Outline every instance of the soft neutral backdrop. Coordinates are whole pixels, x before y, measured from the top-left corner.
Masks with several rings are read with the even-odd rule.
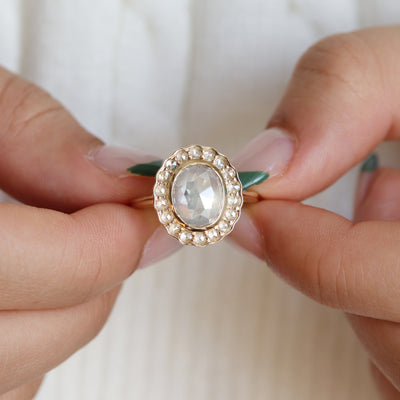
[[[298,57],[313,42],[329,34],[368,26],[400,22],[400,3],[394,0],[138,0],[0,0],[0,63],[41,85],[64,103],[84,126],[109,143],[138,148],[165,156],[179,146],[196,142],[214,146],[230,156],[264,127],[283,90]],[[264,264],[225,242],[207,249],[187,248],[155,266],[136,272],[126,283],[113,313],[104,330],[92,343],[48,375],[38,396],[38,400],[102,400],[106,399],[185,400],[242,400],[246,399],[303,400],[371,400],[377,397],[369,375],[365,356],[341,313],[317,305],[296,292],[275,277]],[[351,218],[351,206],[357,173],[354,169],[327,191],[308,201]],[[399,149],[390,144],[379,150],[383,164],[393,164]]]

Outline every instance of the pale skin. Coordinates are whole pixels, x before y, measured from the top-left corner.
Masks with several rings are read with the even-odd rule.
[[[149,190],[151,183],[142,178],[119,179],[108,175],[92,164],[84,155],[101,144],[100,140],[86,132],[59,103],[38,88],[0,68],[0,186],[26,205],[0,203],[0,333],[0,400],[31,399],[37,390],[42,376],[96,336],[107,319],[117,295],[121,282],[133,273],[141,256],[143,246],[157,224],[153,213],[136,210],[127,205],[132,198]]]
[[[400,27],[388,27],[371,29],[327,38],[310,48],[298,63],[286,93],[268,125],[284,127],[296,137],[297,148],[284,176],[268,181],[258,189],[264,198],[285,200],[268,200],[252,205],[249,210],[260,233],[260,248],[248,246],[248,250],[267,260],[269,265],[286,281],[318,302],[344,311],[351,325],[370,357],[372,372],[384,400],[400,399],[400,176],[397,170],[381,168],[375,172],[365,193],[356,201],[354,222],[325,210],[303,205],[298,202],[326,188],[352,167],[361,161],[382,141],[400,139],[400,34]]]
[[[400,139],[400,28],[390,27],[363,31],[328,38],[312,47],[300,60],[284,97],[270,122],[270,126],[281,126],[294,134],[297,144],[295,155],[284,175],[265,182],[257,189],[266,200],[251,206],[248,211],[254,218],[261,235],[262,253],[258,252],[281,277],[315,300],[344,311],[370,357],[373,373],[384,400],[400,399],[400,306],[400,282],[398,270],[400,255],[400,171],[379,168],[365,196],[356,204],[355,223],[324,210],[302,205],[298,202],[327,187],[364,158],[383,140]],[[26,205],[0,204],[1,237],[0,248],[0,400],[29,399],[33,397],[45,373],[67,358],[96,335],[108,317],[122,281],[135,271],[145,243],[157,224],[154,213],[135,210],[126,205],[132,199],[149,193],[150,183],[140,178],[119,179],[108,175],[91,164],[84,156],[91,148],[101,145],[100,141],[83,129],[61,105],[41,90],[1,68],[0,73],[0,186]]]

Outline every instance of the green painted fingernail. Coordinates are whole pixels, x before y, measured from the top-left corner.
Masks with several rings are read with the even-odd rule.
[[[147,163],[137,164],[133,166],[128,168],[127,171],[133,174],[144,176],[154,177],[161,166],[163,162],[163,160],[157,160]]]
[[[364,162],[361,167],[361,172],[373,172],[377,169],[379,164],[378,159],[378,157],[376,153],[373,153],[369,155]]]
[[[246,171],[244,172],[240,172],[238,173],[240,181],[241,181],[242,185],[242,189],[245,190],[251,187],[252,186],[260,184],[266,180],[269,176],[269,174],[261,171]]]

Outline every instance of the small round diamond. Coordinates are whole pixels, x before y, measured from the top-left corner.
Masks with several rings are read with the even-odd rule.
[[[206,237],[204,233],[200,232],[197,232],[194,234],[193,241],[195,245],[200,245],[200,246],[205,244],[206,242]]]
[[[163,224],[167,224],[171,222],[173,220],[173,216],[171,212],[166,211],[161,214],[160,219]]]
[[[181,163],[188,160],[189,157],[187,152],[184,150],[179,150],[176,154],[176,159],[178,163]]]
[[[202,149],[198,146],[192,146],[189,150],[189,155],[190,159],[200,159],[202,155]]]
[[[205,161],[212,162],[216,154],[216,153],[213,149],[209,148],[205,148],[203,151],[203,158]]]
[[[222,173],[225,179],[230,179],[235,178],[236,174],[235,170],[233,168],[229,167],[228,167],[224,169]]]
[[[238,181],[234,180],[227,185],[227,191],[230,193],[236,193],[240,191],[241,187],[241,186]]]
[[[227,210],[226,210],[225,214],[225,218],[228,220],[234,220],[237,216],[237,212],[235,210],[229,209]]]
[[[173,171],[178,165],[177,161],[173,159],[169,159],[168,161],[167,159],[165,166],[166,164],[166,168],[170,171]]]
[[[179,239],[183,244],[187,244],[191,241],[193,236],[190,232],[186,231],[182,231],[179,235]]]
[[[218,231],[215,229],[209,229],[211,230],[206,231],[207,238],[208,238],[210,242],[215,242],[218,238]]]
[[[167,180],[169,176],[169,172],[167,170],[163,170],[158,173],[158,179],[162,182],[166,181]]]
[[[220,221],[218,225],[218,227],[221,232],[225,232],[229,229],[229,225],[228,222],[224,221]]]
[[[168,205],[168,201],[164,198],[159,198],[155,203],[155,207],[157,210],[161,210],[167,207]]]
[[[170,234],[174,236],[179,233],[180,229],[181,229],[181,225],[179,223],[173,222],[167,227],[169,234]]]
[[[214,159],[213,163],[218,169],[222,170],[227,165],[227,161],[225,157],[221,156],[216,156]]]
[[[228,195],[227,202],[228,206],[238,206],[240,203],[240,198],[238,196],[230,195],[229,197]]]
[[[166,195],[167,191],[166,187],[163,185],[156,185],[155,188],[154,192],[156,196],[162,196]]]

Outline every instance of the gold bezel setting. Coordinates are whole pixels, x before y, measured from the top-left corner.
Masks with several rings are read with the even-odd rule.
[[[230,233],[240,216],[241,208],[243,204],[242,186],[236,170],[230,163],[227,157],[212,148],[198,145],[191,146],[179,149],[164,161],[156,176],[156,180],[153,191],[154,197],[154,206],[157,212],[159,220],[165,227],[170,235],[179,240],[182,244],[203,247],[207,245],[216,243],[222,239]],[[197,165],[199,164],[207,165],[212,168],[221,179],[224,187],[224,205],[220,214],[217,220],[211,224],[203,228],[199,228],[188,225],[181,220],[175,211],[171,197],[171,193],[174,181],[179,172],[189,165]]]

